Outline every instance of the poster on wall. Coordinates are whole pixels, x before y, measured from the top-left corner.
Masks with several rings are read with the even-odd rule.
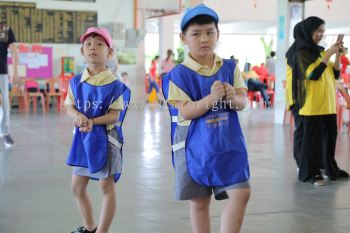
[[[18,62],[18,74],[20,77],[33,78],[45,79],[46,78],[52,78],[53,76],[52,51],[52,47],[43,47],[40,45],[35,45],[29,46],[31,45],[20,44],[18,47],[19,54],[18,52],[19,59]],[[9,71],[12,76],[12,59],[9,52],[8,63],[10,67]]]

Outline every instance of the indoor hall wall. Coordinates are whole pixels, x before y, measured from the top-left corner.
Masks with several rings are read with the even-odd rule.
[[[335,21],[339,23],[345,22],[346,20],[347,24],[346,26],[349,26],[350,20],[349,9],[350,11],[350,1],[348,0],[335,0],[331,2],[328,9],[327,4],[325,0],[312,0],[314,1],[309,1],[305,2],[305,17],[311,16],[313,15],[318,16],[325,20],[327,24],[327,21]]]
[[[268,20],[266,21],[276,20],[276,14],[277,8],[276,0],[261,0],[257,1],[245,0],[204,0],[203,3],[213,8],[218,13],[221,22],[230,22],[240,20],[259,20],[263,21]],[[256,7],[254,6],[254,2],[256,2]]]
[[[115,23],[119,22],[124,23],[126,29],[130,29],[133,28],[133,19],[134,9],[133,0],[98,0],[94,3],[74,2],[70,2],[47,0],[8,0],[14,2],[31,2],[36,3],[36,7],[40,9],[68,10],[77,11],[97,11],[98,17],[98,24],[105,23]],[[81,44],[43,44],[43,46],[48,46],[53,48],[53,65],[54,63],[53,72],[54,76],[59,75],[61,70],[61,56],[71,56],[75,57],[75,62],[76,66],[80,66],[83,64],[83,60],[82,56],[80,52]],[[120,71],[128,71],[132,73],[136,69],[135,66],[125,65],[126,66],[120,65]]]
[[[98,15],[98,24],[105,23],[112,23],[121,22],[125,24],[125,28],[133,28],[133,21],[134,7],[133,0],[98,0],[94,3],[74,2],[59,1],[49,0],[8,0],[11,2],[32,2],[36,3],[37,8],[42,9],[66,10],[79,11],[97,11]]]
[[[215,9],[219,15],[221,22],[227,22],[252,20],[267,21],[276,21],[277,5],[277,1],[284,1],[282,0],[255,0],[257,1],[249,0],[204,0],[203,2],[207,5]],[[321,17],[332,24],[332,26],[338,26],[338,23],[342,24],[343,23],[349,25],[350,19],[349,13],[350,5],[350,0],[333,0],[328,9],[326,0],[305,1],[305,17],[313,15]],[[256,3],[256,7],[254,7],[254,3]]]

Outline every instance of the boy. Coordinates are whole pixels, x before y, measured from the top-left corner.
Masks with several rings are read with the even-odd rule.
[[[83,220],[83,225],[74,231],[74,233],[107,233],[115,213],[116,205],[114,186],[121,174],[122,160],[122,147],[123,139],[121,125],[125,115],[126,109],[124,111],[123,101],[129,101],[130,95],[129,89],[116,78],[106,66],[107,59],[113,54],[112,44],[112,40],[107,30],[103,28],[95,28],[91,27],[80,39],[82,45],[81,52],[87,62],[88,66],[82,74],[76,76],[70,81],[68,97],[65,102],[68,115],[72,117],[75,126],[72,146],[67,160],[67,164],[73,166],[72,182],[71,187]],[[98,226],[95,225],[91,200],[86,190],[90,177],[92,179],[99,180],[103,196],[100,218]]]
[[[240,231],[246,206],[250,195],[249,174],[249,168],[246,148],[236,111],[243,109],[246,103],[246,87],[240,73],[233,60],[223,60],[213,53],[219,36],[218,27],[218,17],[216,12],[202,4],[186,10],[181,23],[181,32],[180,37],[183,43],[187,45],[190,51],[184,62],[173,69],[164,79],[163,89],[165,96],[171,105],[170,112],[175,113],[173,106],[179,110],[177,124],[172,123],[172,129],[173,159],[175,170],[175,198],[179,200],[190,200],[190,215],[193,233],[210,233],[210,227],[209,206],[212,192],[217,200],[228,199],[221,216],[221,233],[236,233]]]

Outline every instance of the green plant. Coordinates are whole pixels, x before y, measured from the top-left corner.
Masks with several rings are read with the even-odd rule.
[[[175,60],[176,64],[179,64],[183,62],[184,60],[184,51],[183,47],[178,47],[177,50],[177,59]]]

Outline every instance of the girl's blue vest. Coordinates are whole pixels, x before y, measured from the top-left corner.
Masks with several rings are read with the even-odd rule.
[[[105,114],[106,114],[111,104],[123,94],[124,110],[120,112],[119,120],[120,124],[115,126],[122,144],[123,142],[122,125],[127,109],[130,98],[130,91],[124,84],[117,80],[113,81],[112,83],[100,86],[95,86],[85,82],[81,82],[81,74],[74,77],[70,82],[70,86],[74,95],[77,110],[89,118],[96,118]],[[74,129],[75,134],[74,134],[72,146],[66,163],[71,166],[87,167],[91,173],[96,173],[104,167],[107,161],[108,136],[107,133],[106,125],[94,125],[91,132],[86,133],[80,132],[78,128]],[[115,174],[115,180],[118,180],[121,174]]]
[[[201,117],[192,120],[189,129],[185,143],[185,149],[188,171],[191,177],[198,183],[208,186],[228,186],[248,180],[250,176],[246,145],[239,122],[237,112],[232,110],[226,105],[221,103],[211,109]],[[168,96],[169,84],[170,80],[189,96],[193,102],[198,101],[210,94],[211,87],[214,81],[218,80],[229,83],[231,86],[234,82],[234,75],[235,63],[231,60],[225,60],[219,71],[214,75],[207,77],[199,74],[183,65],[178,65],[163,78],[163,92],[167,100]],[[178,114],[177,110],[174,106],[168,105],[170,114],[172,117]],[[177,124],[172,121],[171,132],[172,143]]]

